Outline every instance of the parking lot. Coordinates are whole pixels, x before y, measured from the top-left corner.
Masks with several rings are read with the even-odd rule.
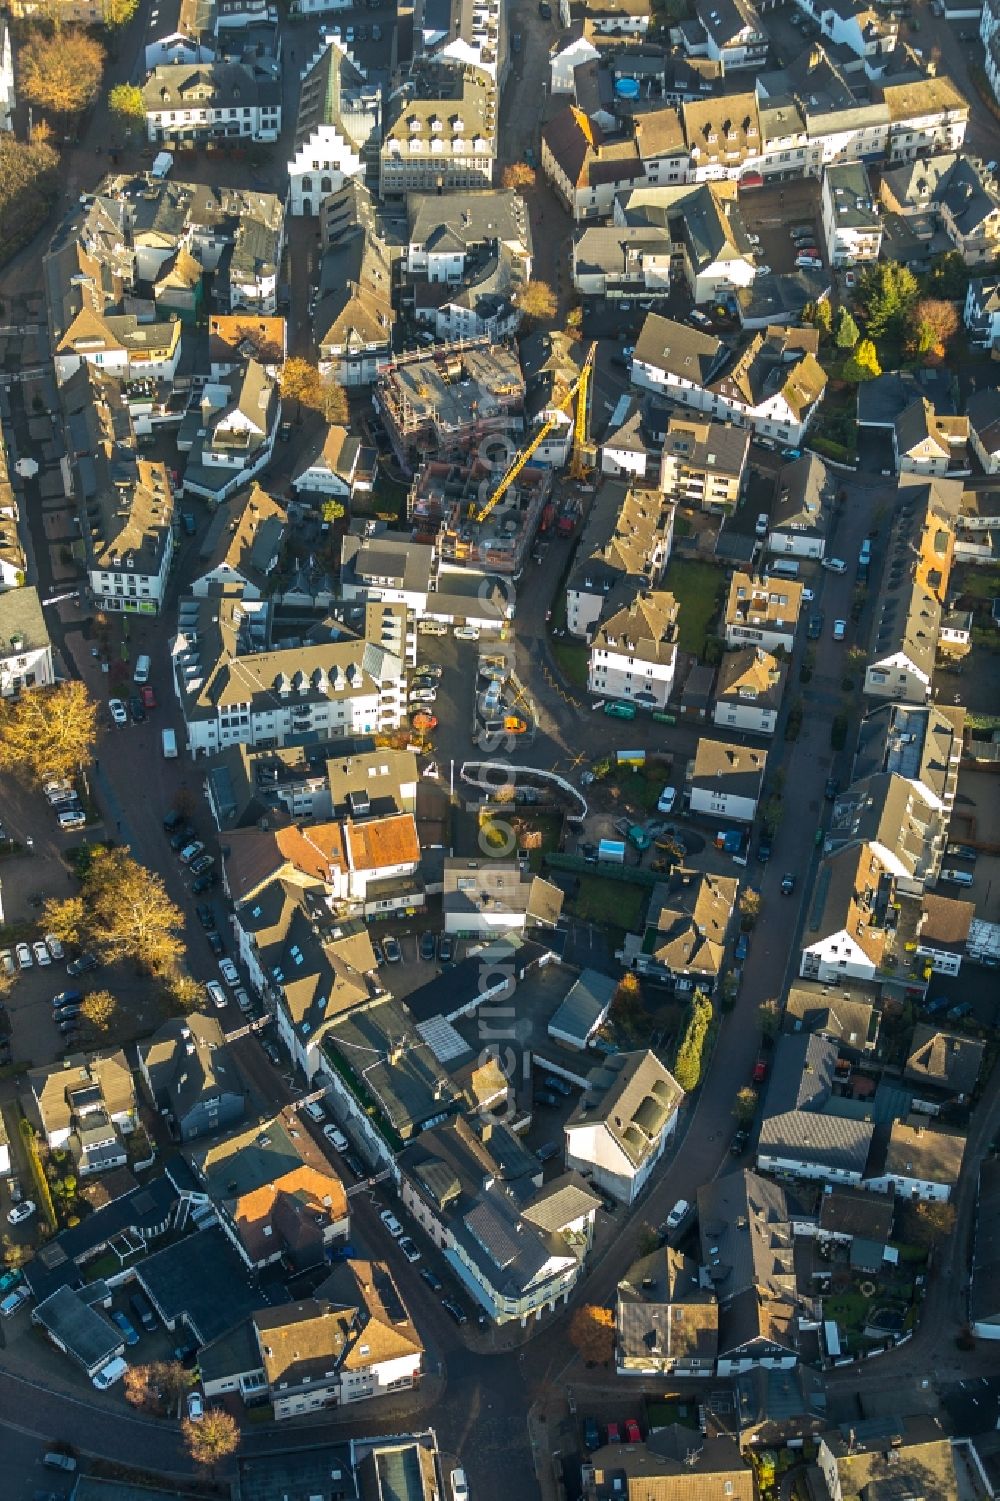
[[[740,198],[740,206],[747,229],[761,239],[759,262],[768,265],[777,275],[795,270],[796,245],[789,233],[794,226],[809,226],[815,230],[812,242],[817,248],[818,257],[826,264],[826,252],[822,231],[818,180],[808,179],[770,184]]]

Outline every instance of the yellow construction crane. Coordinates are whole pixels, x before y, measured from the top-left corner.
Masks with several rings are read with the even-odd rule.
[[[570,469],[571,476],[575,481],[584,478],[589,468],[587,448],[590,381],[596,354],[596,343],[592,343],[582,367],[566,394],[556,405],[556,412],[566,411],[575,399],[576,403],[573,438],[573,451]],[[536,433],[529,444],[518,452],[489,498],[475,516],[477,523],[485,520],[556,425],[556,417],[554,413]]]

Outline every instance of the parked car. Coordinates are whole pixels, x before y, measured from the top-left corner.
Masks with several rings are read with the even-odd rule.
[[[402,958],[402,951],[398,942],[395,937],[389,936],[384,940],[384,948],[386,963],[395,964],[401,962]]]
[[[621,1432],[617,1422],[612,1422],[607,1425],[607,1441],[608,1445],[621,1442]]]
[[[834,621],[833,632],[833,639],[836,641],[844,641],[846,634],[847,624],[846,620],[840,619]]]
[[[210,869],[215,865],[214,857],[208,854],[203,854],[191,862],[190,866],[190,870],[193,875],[197,877],[204,875]]]
[[[459,626],[454,628],[453,634],[456,639],[470,641],[478,641],[480,634],[479,628],[474,626]]]
[[[429,1268],[425,1266],[420,1269],[419,1275],[433,1292],[438,1293],[442,1292],[444,1285],[438,1276]]]
[[[445,1310],[459,1326],[464,1326],[468,1321],[468,1317],[465,1311],[457,1301],[449,1298],[444,1298],[441,1305]]]
[[[787,896],[793,894],[796,883],[796,874],[788,872],[783,875],[780,888],[782,894]]]
[[[672,786],[665,786],[662,791],[658,799],[657,806],[657,811],[664,814],[670,814],[673,810],[676,801],[677,791],[676,787]]]
[[[221,984],[215,980],[211,980],[207,982],[205,987],[207,996],[218,1009],[222,1009],[227,1005],[227,999],[226,994]]]
[[[34,961],[31,947],[26,942],[19,942],[15,948],[15,953],[18,965],[21,970],[33,967]]]
[[[601,1447],[599,1424],[591,1416],[584,1419],[584,1446],[587,1451],[591,1452]]]
[[[545,1108],[557,1108],[559,1104],[559,1100],[557,1096],[550,1092],[542,1090],[540,1091],[536,1090],[533,1097],[535,1104]]]
[[[199,903],[196,907],[196,914],[201,924],[207,932],[215,928],[216,924],[215,914],[211,906],[206,903]]]
[[[55,934],[49,933],[45,935],[44,940],[52,960],[61,961],[64,957],[64,948],[62,942],[57,938]]]
[[[757,851],[757,858],[760,863],[767,863],[771,856],[773,847],[771,835],[767,833],[762,833],[759,837]]]
[[[433,960],[435,956],[435,938],[433,933],[428,930],[423,932],[420,939],[419,950],[421,959],[428,962]]]
[[[641,1431],[638,1422],[634,1418],[630,1418],[625,1421],[624,1427],[626,1443],[638,1443],[642,1441]]]
[[[824,789],[824,798],[828,801],[834,801],[839,793],[839,780],[832,776],[827,778]]]
[[[0,1316],[11,1317],[31,1296],[31,1290],[25,1283],[3,1296],[0,1306]]]
[[[191,891],[193,895],[198,895],[210,889],[217,881],[217,876],[214,869],[209,869],[198,876],[191,886]],[[220,947],[219,953],[221,951],[221,939],[219,939]]]
[[[123,1334],[127,1346],[134,1347],[139,1343],[139,1335],[125,1313],[117,1310],[112,1312],[111,1319]]]
[[[5,977],[11,978],[16,972],[16,967],[12,950],[8,949],[0,950],[0,969]]]
[[[71,830],[84,827],[86,823],[86,816],[82,808],[79,805],[60,809],[57,815],[57,821],[61,830]]]
[[[195,1391],[189,1391],[186,1398],[187,1414],[188,1419],[193,1422],[201,1422],[204,1417],[204,1405],[202,1395]]]
[[[573,1092],[571,1086],[564,1080],[553,1075],[544,1076],[543,1082],[545,1089],[567,1098],[571,1097]]]
[[[365,1179],[368,1175],[367,1170],[358,1156],[352,1152],[345,1152],[342,1159],[356,1179]]]
[[[57,1023],[61,1024],[76,1018],[82,1013],[83,1005],[82,1001],[76,1001],[65,1004],[54,1010],[53,1015],[53,1020]]]
[[[239,973],[235,965],[232,960],[225,958],[220,961],[219,968],[225,982],[232,987],[239,984]]]
[[[342,1131],[332,1124],[326,1124],[323,1129],[323,1133],[325,1137],[334,1147],[339,1152],[345,1152],[349,1146],[348,1140]]]
[[[216,930],[210,932],[206,935],[209,947],[215,957],[220,958],[224,955],[225,949],[223,940],[221,934]],[[207,878],[205,876],[198,878],[203,881]]]
[[[823,270],[823,265],[822,260],[816,255],[801,253],[796,255],[795,260],[796,267],[802,269],[810,269]]]
[[[666,1224],[668,1230],[675,1230],[682,1224],[688,1213],[690,1208],[689,1202],[683,1199],[679,1199],[675,1204],[667,1217]]]
[[[807,639],[814,640],[821,638],[825,617],[823,610],[817,610],[812,613],[809,619],[807,630]]]
[[[67,975],[76,976],[99,967],[99,961],[96,955],[90,952],[85,952],[67,964],[66,969]]]
[[[749,1132],[744,1128],[740,1128],[734,1135],[730,1145],[730,1153],[735,1156],[740,1156],[747,1146],[749,1139]]]
[[[403,1235],[403,1226],[389,1209],[381,1211],[379,1217],[386,1228],[395,1240],[399,1238]]]
[[[738,936],[735,946],[734,953],[736,959],[741,962],[745,961],[748,955],[750,946],[750,939],[747,933],[741,932]]]
[[[180,850],[179,857],[180,861],[184,864],[189,864],[199,856],[204,850],[205,846],[202,841],[196,840]]]
[[[846,573],[847,566],[845,560],[835,557],[821,559],[821,567],[827,570],[838,574],[842,574]]]
[[[443,933],[438,939],[437,952],[439,962],[443,965],[451,962],[454,955],[454,942],[451,936]]]
[[[15,1225],[30,1219],[36,1212],[36,1204],[29,1199],[14,1205],[8,1212],[7,1217],[8,1223]]]
[[[415,1263],[421,1259],[421,1253],[411,1238],[403,1234],[398,1240],[398,1244],[406,1258],[411,1263]]]
[[[38,940],[32,944],[35,961],[42,967],[51,965],[52,961],[52,957],[44,941]]]
[[[128,715],[126,707],[123,701],[117,698],[111,698],[108,704],[109,710],[113,723],[118,727],[123,727],[127,725],[128,721]]]
[[[146,717],[145,708],[139,695],[133,695],[129,701],[129,709],[133,722],[138,724],[145,721]]]

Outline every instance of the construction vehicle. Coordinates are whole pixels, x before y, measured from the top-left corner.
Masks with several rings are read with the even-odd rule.
[[[592,343],[579,373],[562,399],[555,403],[555,412],[566,411],[576,402],[570,475],[576,482],[585,479],[593,465],[588,439],[588,423],[590,383],[596,352],[596,343]],[[475,519],[481,523],[486,519],[555,427],[557,418],[554,413],[540,428],[528,444],[518,452],[488,499],[476,514]]]

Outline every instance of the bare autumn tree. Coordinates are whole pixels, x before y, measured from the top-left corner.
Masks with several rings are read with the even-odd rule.
[[[0,705],[0,768],[39,782],[47,776],[67,776],[76,771],[81,763],[90,762],[97,733],[97,706],[84,685],[76,679],[58,685],[27,689],[16,699],[4,699]]]
[[[612,1358],[614,1340],[614,1319],[610,1310],[598,1304],[585,1304],[575,1311],[569,1327],[569,1340],[585,1360],[595,1364],[603,1364]]]
[[[546,321],[554,318],[557,310],[557,300],[553,290],[549,284],[539,280],[530,280],[521,287],[516,296],[516,303],[525,317],[533,321]]]
[[[19,60],[19,92],[26,101],[47,113],[64,116],[78,114],[95,101],[99,90],[105,61],[105,51],[100,42],[80,28],[57,26],[51,36],[36,30],[21,50]]]
[[[213,1471],[217,1464],[234,1453],[238,1447],[240,1436],[238,1427],[232,1416],[222,1408],[215,1407],[206,1409],[201,1420],[195,1422],[185,1418],[181,1426],[182,1435],[189,1454],[196,1464]]]
[[[93,1032],[102,1034],[108,1032],[119,1011],[119,1001],[111,991],[106,989],[98,989],[87,994],[82,1004],[81,1016]]]
[[[534,187],[536,183],[536,173],[527,163],[517,162],[506,166],[503,170],[501,180],[503,188],[510,190]]]

